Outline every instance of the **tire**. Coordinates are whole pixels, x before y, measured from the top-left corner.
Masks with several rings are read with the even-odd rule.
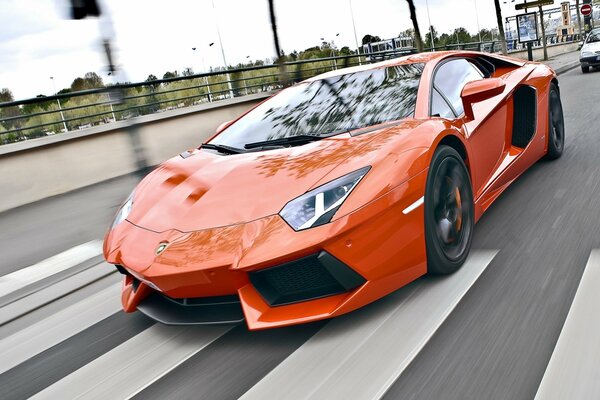
[[[462,266],[468,256],[471,246],[474,224],[474,214],[473,197],[470,179],[466,166],[457,151],[448,146],[441,145],[436,150],[432,159],[427,179],[424,203],[427,264],[427,270],[429,274],[449,274],[454,272]]]
[[[549,120],[548,139],[548,152],[546,158],[552,160],[560,158],[564,150],[565,132],[563,111],[559,92],[557,87],[553,82],[550,86],[548,116]]]
[[[581,66],[582,73],[584,73],[584,74],[589,72],[590,69],[589,66]]]

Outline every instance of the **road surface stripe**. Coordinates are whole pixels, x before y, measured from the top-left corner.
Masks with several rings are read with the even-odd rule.
[[[75,304],[1,340],[0,341],[0,374],[43,351],[55,345],[113,314],[121,310],[120,298],[121,284],[115,284]]]
[[[75,266],[102,253],[102,242],[98,240],[94,240],[77,246],[31,266],[0,277],[0,297],[4,296],[19,289],[55,274]]]
[[[0,307],[0,326],[1,326],[32,311],[69,294],[89,284],[116,272],[115,268],[104,262],[103,262],[64,279],[50,286],[34,292],[22,298],[7,305]]]
[[[453,275],[421,279],[374,304],[358,311],[333,320],[247,392],[241,399],[283,398],[288,399],[377,399],[383,396],[388,389],[424,346],[496,255],[498,251],[474,251],[462,268]]]
[[[600,313],[598,312],[600,303],[600,250],[596,249],[592,251],[578,287],[577,291],[550,360],[535,397],[536,400],[568,399],[600,399]]]
[[[230,330],[232,326],[192,326],[184,327],[156,324],[42,391],[33,396],[34,399],[105,399],[109,398],[122,399],[131,397],[167,373]]]

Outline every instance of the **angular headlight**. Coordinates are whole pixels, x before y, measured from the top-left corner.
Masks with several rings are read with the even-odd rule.
[[[591,57],[597,55],[594,52],[590,51],[582,51],[581,53],[581,57]]]
[[[133,203],[133,191],[128,198],[118,211],[116,215],[112,224],[111,229],[113,229],[122,222],[128,217],[131,211]]]
[[[372,167],[368,166],[327,183],[287,203],[279,214],[293,229],[297,231],[322,225],[330,222],[333,216],[351,192]]]

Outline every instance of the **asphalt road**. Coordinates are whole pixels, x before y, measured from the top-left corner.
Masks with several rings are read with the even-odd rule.
[[[600,72],[583,75],[578,68],[559,77],[566,124],[566,149],[562,158],[554,162],[541,161],[520,177],[496,202],[476,226],[473,247],[474,253],[492,249],[498,251],[472,286],[460,296],[457,305],[433,332],[431,339],[390,384],[384,398],[396,399],[533,399],[543,377],[592,249],[600,248],[600,127]],[[352,346],[353,321],[363,321],[354,328],[376,331],[387,323],[385,316],[424,287],[429,290],[440,282],[425,278],[350,316],[320,323],[263,332],[248,332],[243,325],[212,334],[171,367],[167,365],[136,393],[138,398],[196,398],[227,399],[238,398],[277,368],[285,368],[291,386],[319,366],[303,360],[298,350],[326,344],[328,340]],[[90,239],[100,237],[113,212],[135,183],[135,177],[127,177],[0,214],[0,275],[13,271]],[[141,333],[160,328],[140,315],[125,315],[116,311],[111,316],[76,331],[49,347],[0,375],[0,399],[24,398],[45,389],[58,388],[65,376],[85,386],[83,377],[94,371],[94,363],[103,357],[122,366],[128,353],[118,352],[121,345],[135,347],[135,340]],[[371,346],[379,351],[395,350],[404,337],[390,330]],[[377,351],[352,365],[374,380],[380,372],[376,367],[362,371],[360,365],[385,364],[384,359],[372,360]],[[6,325],[0,328],[0,341],[15,330]],[[168,346],[167,333],[160,332],[151,337],[164,337],[163,346]],[[148,373],[145,367],[134,372],[133,376]],[[198,329],[197,335],[209,334]]]

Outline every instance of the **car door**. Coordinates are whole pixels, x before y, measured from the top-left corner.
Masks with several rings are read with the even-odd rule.
[[[488,109],[495,109],[490,116],[488,113],[476,113],[474,120],[468,121],[464,116],[464,110],[461,95],[462,90],[467,83],[476,80],[485,79],[483,72],[472,61],[462,58],[453,58],[439,65],[434,75],[431,99],[431,115],[451,119],[460,119],[463,123],[472,153],[470,162],[471,166],[474,197],[478,198],[487,186],[494,173],[506,147],[506,136],[507,106],[495,107],[502,99],[490,99],[496,104],[490,104]]]

